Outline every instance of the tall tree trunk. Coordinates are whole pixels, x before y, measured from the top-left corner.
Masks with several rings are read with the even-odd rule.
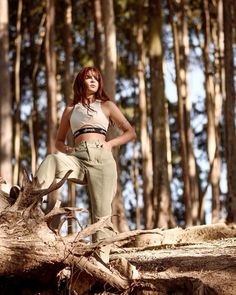
[[[64,22],[64,37],[63,42],[65,54],[65,60],[64,81],[64,85],[63,87],[65,100],[67,104],[69,103],[72,98],[71,96],[72,94],[71,88],[72,80],[72,68],[71,64],[72,58],[72,37],[71,33],[72,25],[72,7],[71,0],[65,0]]]
[[[72,57],[72,38],[71,34],[72,22],[72,7],[71,0],[65,0],[65,4],[64,27],[64,36],[65,36],[64,40],[65,62],[64,81],[63,86],[63,90],[65,99],[67,106],[70,102],[72,93],[71,92],[72,86],[71,88],[72,80],[72,69],[71,65]],[[68,206],[71,207],[76,207],[76,187],[74,183],[70,182],[67,183],[68,187]],[[74,219],[70,219],[69,221],[68,219],[68,233],[72,233],[76,231],[76,225],[74,221]],[[69,145],[73,146],[73,135],[70,131],[67,136],[67,140]]]
[[[9,46],[9,41],[8,30],[9,26],[8,17],[8,0],[2,0],[0,3],[0,74],[1,80],[5,82],[0,88],[0,176],[3,176],[7,183],[7,187],[2,186],[3,190],[8,190],[11,185],[13,181],[12,176],[13,176],[12,169],[12,155],[13,147],[12,124],[12,102],[10,81],[9,64],[8,56]]]
[[[56,77],[56,58],[54,45],[55,33],[55,4],[54,0],[47,0],[46,3],[46,27],[45,44],[46,66],[46,73],[47,95],[47,127],[48,125],[47,132],[47,153],[52,153],[56,152],[55,143],[57,123],[57,103],[56,96],[57,92]],[[50,211],[54,206],[58,197],[58,192],[56,193],[52,193],[48,198],[48,202],[46,212]],[[55,223],[53,222],[52,226],[57,226],[57,222],[55,219]]]
[[[104,33],[103,29],[102,18],[102,7],[101,0],[95,0],[93,1],[94,7],[94,33],[95,47],[94,58],[95,58],[94,62],[96,67],[102,72],[104,72],[104,57],[103,59],[104,53],[104,42],[102,41],[102,37]]]
[[[14,110],[15,114],[14,119],[14,158],[15,162],[13,170],[13,181],[15,184],[18,183],[19,178],[20,156],[20,140],[21,134],[20,111],[20,103],[21,99],[20,82],[20,75],[21,53],[21,45],[22,41],[21,30],[21,21],[23,4],[22,0],[18,1],[17,13],[16,28],[15,48],[16,56],[15,54],[14,73]]]
[[[139,170],[138,165],[139,159],[138,150],[138,146],[137,142],[134,143],[133,152],[133,158],[131,162],[132,169],[131,172],[132,180],[134,189],[134,193],[136,202],[135,207],[135,219],[136,229],[141,229],[141,216],[139,198]]]
[[[102,0],[102,12],[104,24],[105,40],[105,57],[104,80],[104,85],[107,92],[109,96],[113,99],[115,98],[116,90],[116,75],[117,63],[116,40],[116,35],[115,20],[114,15],[113,0]]]
[[[236,156],[236,150],[235,117],[235,100],[234,77],[234,71],[233,64],[234,66],[233,53],[233,40],[232,17],[233,5],[231,0],[224,0],[223,3],[224,27],[224,37],[225,53],[224,57],[225,67],[225,82],[226,96],[224,113],[225,143],[225,147],[227,167],[227,183],[228,187],[227,200],[227,209],[228,213],[227,220],[230,222],[236,222]]]
[[[218,145],[215,156],[214,163],[212,179],[213,185],[214,194],[216,195],[219,194],[219,199],[215,199],[219,202],[219,211],[221,211],[220,196],[220,188],[221,166],[221,159],[219,151],[219,147],[221,139],[220,134],[220,121],[222,114],[223,96],[223,92],[221,88],[221,66],[220,43],[220,30],[219,21],[218,23],[219,15],[218,17],[217,15],[218,19],[215,20],[213,28],[213,38],[215,50],[214,66],[215,72],[214,78],[215,94],[215,121],[216,137],[216,141]],[[216,221],[212,219],[213,223],[214,222]]]
[[[141,156],[142,158],[142,172],[143,190],[144,216],[145,228],[150,229],[152,226],[152,216],[153,212],[152,199],[152,192],[153,188],[152,175],[152,157],[151,150],[150,137],[148,133],[147,124],[147,102],[145,80],[145,66],[146,62],[145,60],[146,54],[144,46],[143,33],[144,20],[143,19],[143,0],[138,0],[137,16],[138,26],[137,30],[138,62],[137,68],[138,84],[139,93],[138,95],[139,103],[140,125]]]
[[[220,178],[219,169],[219,155],[218,148],[219,140],[217,132],[219,120],[217,123],[216,120],[216,96],[214,86],[213,74],[211,69],[212,67],[210,57],[211,34],[209,4],[208,0],[204,0],[204,14],[205,18],[204,21],[205,25],[204,30],[204,34],[205,40],[203,50],[204,54],[205,76],[206,103],[207,115],[208,120],[207,129],[207,135],[208,157],[210,165],[210,180],[212,196],[212,222],[215,223],[219,221],[220,209],[220,203],[219,176]]]
[[[113,0],[102,0],[102,12],[104,24],[105,40],[105,67],[103,75],[104,79],[104,85],[105,89],[108,94],[113,100],[115,99],[116,85],[116,72],[117,64],[116,41],[116,32],[114,15]],[[114,218],[112,219],[114,225],[117,230],[121,232],[129,230],[129,229],[122,198],[122,190],[119,178],[117,192],[112,205]],[[118,149],[114,149],[114,156],[116,160],[117,165],[118,175],[119,176],[120,167],[118,157]],[[109,136],[113,137],[116,131],[111,129]]]
[[[170,187],[167,166],[167,151],[166,128],[166,115],[164,87],[163,68],[163,62],[164,58],[162,42],[162,12],[161,1],[151,0],[149,1],[150,7],[150,52],[149,50],[150,58],[151,91],[151,107],[153,140],[152,144],[153,160],[153,202],[154,210],[153,227],[161,227],[168,228],[171,223],[171,206]]]
[[[199,196],[196,161],[192,147],[193,133],[190,124],[191,101],[188,94],[187,85],[187,70],[188,48],[188,30],[186,18],[186,4],[184,0],[181,1],[178,6],[173,7],[174,3],[173,0],[168,0],[170,15],[170,20],[173,32],[175,63],[176,81],[178,100],[178,115],[180,139],[181,159],[184,191],[183,195],[185,208],[185,222],[187,226],[197,223],[198,216]],[[174,11],[176,11],[176,15],[174,15]]]
[[[42,15],[37,34],[38,36],[37,40],[35,40],[35,32],[34,28],[31,24],[33,23],[34,15],[33,10],[34,12],[34,7],[32,2],[27,2],[28,16],[29,14],[28,21],[28,27],[30,38],[31,62],[32,67],[31,70],[32,95],[32,107],[31,114],[29,120],[30,137],[31,147],[31,170],[34,176],[37,168],[38,157],[39,139],[39,122],[38,117],[39,119],[38,108],[38,89],[37,78],[39,70],[40,61],[40,57],[42,50],[43,42],[45,35],[45,30],[43,29],[45,25],[46,15],[44,12]]]
[[[54,143],[56,135],[57,121],[57,105],[56,96],[57,92],[56,85],[56,58],[54,46],[55,32],[55,4],[54,0],[47,0],[46,3],[46,29],[45,44],[46,66],[47,91],[47,122],[48,126],[47,131],[47,153],[51,153],[55,152],[55,147]]]

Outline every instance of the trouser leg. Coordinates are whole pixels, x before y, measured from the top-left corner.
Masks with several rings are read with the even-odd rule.
[[[109,216],[110,222],[111,222],[112,209],[111,205],[116,191],[117,183],[117,172],[116,163],[110,151],[104,150],[97,151],[100,157],[97,157],[95,151],[95,158],[91,148],[89,151],[91,158],[91,166],[87,164],[87,179],[89,195],[90,195],[92,214],[92,222],[98,221],[100,217]],[[102,229],[96,233],[93,237],[93,241],[99,241],[111,236],[115,233],[111,230],[107,229]],[[103,262],[108,263],[111,246],[112,245],[102,246],[97,254],[101,258]]]
[[[56,177],[60,179],[64,177],[66,173],[70,170],[73,172],[69,175],[69,179],[76,182],[80,183],[84,183],[85,181],[85,171],[83,167],[78,158],[72,155],[68,155],[61,153],[57,153],[59,154],[48,154],[39,167],[36,173],[36,175],[38,178],[39,182],[42,186],[42,188],[47,188],[52,184]]]
[[[88,189],[90,197],[92,210],[92,222],[96,222],[100,218],[106,216],[112,216],[112,211],[111,204],[115,194],[117,185],[117,172],[116,163],[111,152],[102,148],[101,154],[93,159],[93,155],[92,154],[91,165],[87,165],[87,177]],[[94,238],[97,241],[112,235],[112,231],[107,229],[103,229],[105,230],[98,231]],[[94,152],[91,148],[90,153]]]

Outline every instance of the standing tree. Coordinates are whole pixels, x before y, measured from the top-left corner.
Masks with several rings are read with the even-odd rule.
[[[199,195],[198,179],[195,155],[193,149],[193,132],[190,123],[191,102],[189,96],[187,88],[187,70],[189,46],[188,41],[188,24],[186,19],[187,11],[187,5],[185,0],[183,0],[178,3],[172,0],[168,0],[168,3],[174,43],[175,66],[177,94],[178,98],[178,114],[180,142],[180,147],[183,181],[183,196],[185,208],[185,222],[187,226],[197,223],[198,217]]]
[[[30,141],[31,145],[31,170],[33,174],[35,174],[37,166],[38,159],[39,137],[40,130],[39,125],[39,89],[37,81],[38,75],[40,71],[40,59],[44,40],[45,36],[45,28],[44,30],[45,25],[46,15],[44,11],[40,16],[40,21],[38,27],[35,23],[35,3],[31,1],[26,2],[27,13],[28,15],[27,22],[27,26],[29,31],[30,41],[31,72],[32,96],[32,107],[31,114],[29,120]]]
[[[224,37],[225,53],[224,57],[225,67],[225,84],[226,96],[224,114],[225,145],[226,158],[227,166],[227,177],[228,191],[227,198],[228,214],[227,218],[229,222],[236,222],[236,156],[236,146],[235,113],[235,109],[236,105],[235,100],[234,78],[234,74],[233,47],[233,33],[232,22],[233,18],[232,13],[233,9],[233,5],[231,0],[227,0],[223,2],[224,28]]]
[[[114,15],[113,0],[102,0],[102,12],[104,24],[105,40],[105,56],[104,79],[104,85],[107,92],[110,97],[114,100],[116,91],[116,74],[117,64],[116,41],[116,32]],[[129,229],[125,213],[121,189],[120,182],[118,179],[118,187],[116,195],[113,201],[113,214],[116,218],[113,218],[113,222],[116,228],[121,232],[126,231]],[[120,169],[118,159],[118,148],[114,152],[117,164],[118,176]],[[112,133],[117,131],[113,128],[111,128],[109,136],[113,136]]]
[[[206,106],[208,122],[207,127],[207,139],[208,155],[210,166],[210,172],[209,178],[211,186],[212,196],[212,222],[218,222],[220,217],[220,192],[219,183],[220,179],[219,146],[219,133],[218,135],[219,127],[219,114],[218,116],[219,108],[219,101],[216,100],[216,96],[212,71],[213,66],[211,62],[210,49],[211,43],[211,22],[209,8],[209,0],[204,0],[204,34],[205,40],[203,48],[204,57],[205,75]]]
[[[102,72],[104,72],[104,61],[103,57],[105,49],[104,48],[104,43],[102,39],[102,38],[104,34],[103,30],[102,17],[102,7],[101,0],[95,0],[93,1],[94,5],[94,31],[95,49],[94,56],[95,58],[94,63],[95,61],[95,66]]]
[[[145,77],[146,55],[146,51],[144,43],[144,21],[143,10],[144,8],[142,0],[139,0],[137,8],[137,48],[138,60],[137,69],[139,96],[138,98],[139,102],[140,129],[141,152],[142,160],[142,171],[143,191],[144,213],[145,228],[151,228],[152,220],[153,209],[152,204],[152,192],[153,188],[152,175],[152,166],[151,141],[150,136],[148,132],[148,121],[147,104],[146,90]]]
[[[14,152],[15,164],[13,170],[13,181],[14,183],[18,183],[19,177],[20,155],[20,147],[21,131],[20,108],[21,101],[20,80],[20,76],[21,54],[21,43],[22,38],[21,29],[21,23],[23,4],[22,0],[18,0],[17,14],[16,27],[15,48],[15,52],[14,75],[14,109],[15,113],[14,120]]]
[[[55,37],[55,0],[47,0],[46,3],[46,25],[45,46],[46,68],[47,99],[47,127],[48,125],[47,132],[47,152],[52,153],[56,151],[55,144],[54,144],[56,136],[57,122],[57,103],[56,96],[57,92],[56,73],[56,62],[55,45],[54,41]],[[57,199],[57,193],[52,193],[48,199],[47,210],[51,210],[54,206]]]
[[[64,81],[63,86],[63,90],[66,103],[67,104],[69,104],[71,100],[72,93],[71,92],[72,86],[71,88],[72,82],[72,68],[71,64],[72,58],[72,47],[73,49],[72,42],[72,5],[71,0],[65,0],[64,5],[65,3],[64,18],[64,34],[65,38],[63,40],[65,55]],[[67,185],[68,187],[68,206],[72,207],[76,207],[76,188],[74,183],[70,182],[69,181]],[[69,225],[68,226],[68,232],[71,232],[69,233],[75,232],[75,224],[73,223],[73,219],[68,221]],[[73,135],[72,133],[68,133],[67,140],[69,145],[73,146]]]
[[[13,181],[12,176],[12,146],[13,142],[12,129],[12,111],[11,90],[10,85],[9,62],[8,58],[9,46],[9,42],[8,29],[9,25],[8,18],[8,0],[4,0],[0,2],[0,76],[4,84],[0,88],[0,151],[0,176],[3,175],[8,185],[11,186]]]
[[[117,63],[116,40],[116,31],[114,13],[113,0],[102,0],[102,13],[104,25],[105,39],[105,59],[104,78],[104,82],[105,88],[109,96],[113,99],[115,98],[116,90],[116,77]]]
[[[167,228],[171,226],[171,208],[170,187],[167,166],[167,151],[166,128],[166,109],[165,105],[166,103],[164,91],[163,62],[164,52],[163,54],[162,37],[162,12],[161,1],[151,0],[149,1],[150,7],[150,50],[149,48],[150,62],[151,88],[151,105],[152,127],[152,140],[153,162],[153,204],[154,214],[152,222],[152,227],[163,227]]]
[[[54,141],[56,136],[57,120],[57,103],[56,96],[57,92],[56,73],[56,58],[54,45],[55,33],[55,0],[47,0],[46,3],[46,28],[45,45],[46,67],[47,96],[47,122],[48,126],[47,131],[47,153],[51,153],[55,151]]]

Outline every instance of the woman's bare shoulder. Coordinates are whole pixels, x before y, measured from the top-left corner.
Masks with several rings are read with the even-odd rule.
[[[105,114],[109,117],[111,116],[112,112],[116,111],[115,110],[116,105],[115,104],[113,101],[109,100],[102,102],[102,106],[104,111],[105,111]]]
[[[109,100],[102,102],[103,106],[108,107],[106,108],[113,109],[115,106],[116,108],[116,105],[113,101]]]
[[[65,108],[63,112],[63,115],[66,116],[70,116],[74,108],[74,105],[72,104],[68,104]]]

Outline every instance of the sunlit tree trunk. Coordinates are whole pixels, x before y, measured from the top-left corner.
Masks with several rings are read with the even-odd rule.
[[[104,79],[104,86],[107,93],[113,100],[115,99],[116,87],[116,74],[117,64],[116,41],[116,32],[114,15],[113,0],[102,0],[102,13],[104,25],[105,41],[105,66],[103,75]],[[113,223],[116,229],[121,232],[129,230],[129,229],[122,198],[122,190],[119,178],[118,183],[117,192],[112,205],[114,218],[113,219]],[[118,178],[120,174],[120,167],[118,157],[118,149],[114,149],[114,156],[116,159],[118,174]],[[115,130],[110,129],[110,137],[114,136]]]
[[[138,96],[139,102],[140,129],[141,152],[142,164],[142,170],[143,192],[144,216],[145,228],[152,228],[152,216],[153,214],[152,197],[153,184],[152,179],[152,165],[151,142],[150,137],[148,133],[147,123],[147,102],[145,80],[145,74],[146,54],[144,46],[143,29],[144,24],[143,21],[143,1],[139,0],[138,3],[137,14],[138,26],[137,31],[138,61],[137,67],[138,85],[139,92]]]
[[[141,229],[141,214],[139,198],[139,168],[138,166],[139,158],[138,143],[136,142],[134,143],[133,152],[133,157],[131,163],[132,168],[131,173],[134,191],[135,199],[136,200],[135,205],[135,217],[136,229]]]
[[[15,184],[18,183],[19,179],[20,155],[20,140],[21,136],[20,109],[21,98],[20,81],[20,75],[21,53],[21,45],[22,41],[21,28],[21,21],[23,4],[22,0],[18,1],[17,13],[16,28],[15,49],[16,55],[15,53],[14,74],[14,114],[15,112],[14,119],[14,158],[15,162],[13,167],[13,181]]]
[[[6,190],[12,185],[13,178],[12,180],[13,175],[12,170],[12,152],[13,148],[12,123],[12,107],[11,88],[10,84],[9,63],[8,57],[9,45],[9,38],[8,31],[9,27],[8,18],[8,0],[2,0],[0,3],[0,76],[3,83],[0,87],[0,176],[3,176],[7,183],[8,188],[2,188]]]
[[[113,0],[102,0],[102,13],[104,25],[105,39],[105,58],[104,79],[104,83],[105,89],[110,97],[113,99],[115,98],[116,90],[116,78],[117,62],[116,39],[116,35],[115,20],[114,15]]]
[[[233,5],[231,0],[224,0],[223,3],[224,29],[224,37],[225,53],[224,57],[225,67],[225,81],[226,97],[224,110],[224,114],[225,146],[227,169],[227,183],[228,187],[227,200],[227,209],[228,213],[227,220],[230,222],[236,222],[236,150],[235,117],[236,119],[235,110],[235,100],[234,77],[234,66],[233,53],[233,40],[232,17]]]
[[[150,59],[151,93],[151,104],[152,126],[152,130],[153,134],[152,138],[153,166],[153,206],[154,208],[153,227],[162,227],[167,228],[170,226],[171,214],[171,208],[170,187],[167,166],[167,152],[166,129],[166,115],[164,87],[163,68],[163,60],[164,56],[162,42],[162,12],[161,1],[151,0],[149,1],[150,7],[150,47],[149,51]]]
[[[56,96],[57,98],[56,71],[56,58],[54,45],[55,33],[55,4],[54,0],[47,0],[46,3],[46,25],[45,46],[46,68],[46,74],[47,96],[47,153],[54,153],[56,150],[55,146],[55,142],[57,126],[57,103]],[[58,193],[52,193],[48,198],[47,211],[49,211],[53,208],[56,201],[59,198]],[[52,226],[57,226],[58,222],[56,219],[54,224],[53,222]]]
[[[72,98],[71,96],[72,94],[71,89],[72,91],[72,68],[71,64],[72,58],[72,37],[71,33],[72,25],[72,7],[71,0],[65,0],[65,4],[64,27],[64,41],[65,61],[65,65],[64,76],[63,87],[64,97],[67,105],[69,104]],[[68,206],[71,207],[76,207],[76,187],[74,183],[70,182],[67,183],[68,187]],[[73,219],[72,220],[68,220],[68,233],[72,233],[76,231],[76,225]],[[71,132],[69,132],[67,136],[68,145],[73,146],[73,136]]]
[[[104,43],[102,39],[103,33],[104,35],[102,20],[102,9],[101,0],[95,0],[93,1],[94,9],[94,38],[95,42],[94,59],[95,66],[102,72],[104,72],[104,47]]]
[[[57,108],[56,95],[57,91],[56,86],[56,58],[54,45],[55,33],[55,4],[54,0],[47,0],[46,3],[46,28],[45,45],[46,65],[47,103],[47,122],[48,126],[47,131],[47,152],[50,153],[55,152],[55,143],[54,145],[56,135],[57,121]]]
[[[176,81],[178,100],[178,116],[180,140],[181,159],[183,179],[183,187],[184,191],[183,194],[185,209],[185,221],[187,226],[197,223],[198,216],[199,196],[198,179],[197,175],[196,160],[194,154],[192,145],[193,139],[193,133],[190,124],[191,101],[190,100],[187,87],[187,65],[189,45],[188,42],[188,27],[186,19],[186,2],[182,0],[178,5],[176,4],[173,8],[174,2],[173,0],[168,0],[171,24],[173,33],[174,47],[175,63]]]
[[[169,182],[171,182],[173,174],[172,163],[172,158],[171,141],[171,137],[169,125],[169,115],[168,104],[167,100],[165,104],[166,116],[166,138],[167,144],[166,142],[167,148],[167,166]]]
[[[219,15],[213,25],[213,38],[215,50],[214,67],[215,73],[214,77],[215,95],[215,107],[214,111],[215,119],[216,137],[216,141],[218,145],[216,152],[213,169],[212,182],[214,183],[213,188],[215,195],[219,194],[219,199],[217,200],[219,203],[219,211],[221,211],[220,194],[220,188],[221,166],[221,162],[222,164],[221,157],[219,151],[219,145],[221,144],[220,127],[220,121],[222,114],[223,96],[223,92],[221,88],[221,66],[223,67],[221,59],[220,50],[220,34]],[[216,221],[212,219],[213,223]],[[221,14],[222,16],[222,11]],[[219,185],[214,185],[217,184]]]
[[[72,41],[72,7],[71,0],[65,0],[64,21],[64,37],[63,42],[65,54],[65,65],[64,76],[63,87],[65,99],[66,103],[68,104],[72,98],[72,68],[71,64],[72,60],[72,50],[73,46]]]
[[[212,222],[214,223],[219,221],[220,209],[220,192],[219,188],[220,174],[219,167],[220,169],[219,160],[219,153],[218,148],[219,142],[218,129],[219,117],[217,121],[216,120],[216,102],[217,104],[213,77],[212,66],[210,58],[211,35],[210,20],[209,4],[208,0],[204,0],[204,21],[205,25],[204,30],[204,34],[205,40],[203,50],[204,54],[205,76],[206,103],[207,115],[208,120],[207,129],[207,137],[208,157],[210,165],[210,180],[212,196]],[[219,98],[219,91],[218,93],[217,93]]]

